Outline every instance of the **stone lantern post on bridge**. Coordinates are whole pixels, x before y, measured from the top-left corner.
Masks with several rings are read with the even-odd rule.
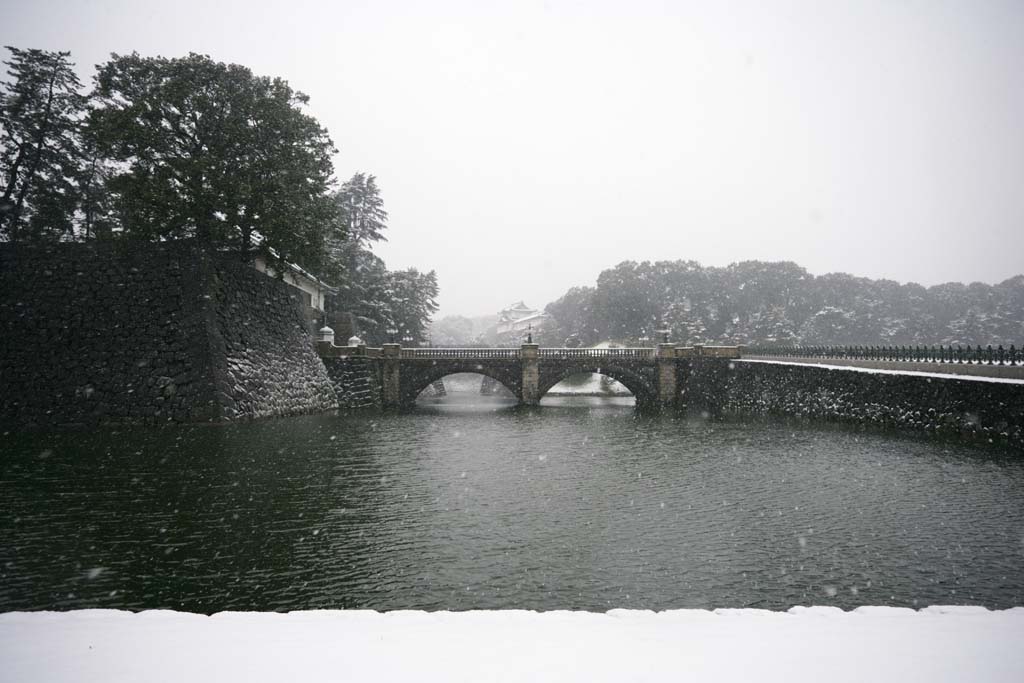
[[[316,340],[318,344],[322,343],[330,346],[334,344],[335,334],[334,330],[327,324],[325,319],[321,328],[318,330]]]

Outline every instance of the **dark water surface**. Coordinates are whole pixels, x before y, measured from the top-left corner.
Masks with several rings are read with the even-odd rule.
[[[780,609],[799,604],[863,605],[979,604],[997,608],[1024,604],[1024,459],[1017,455],[924,441],[777,422],[720,423],[639,417],[619,399],[547,399],[540,410],[518,411],[502,403],[424,406],[416,415],[301,417],[226,427],[1,437],[0,454],[0,611],[96,607],[165,608],[193,611],[345,608],[457,610],[489,608],[559,609],[756,607]]]

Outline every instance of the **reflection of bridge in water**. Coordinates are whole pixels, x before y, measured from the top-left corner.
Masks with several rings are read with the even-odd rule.
[[[524,344],[518,348],[403,348],[398,344],[385,344],[379,348],[335,346],[332,341],[323,340],[316,344],[323,359],[358,359],[371,365],[378,379],[380,404],[386,408],[399,409],[412,408],[419,393],[445,376],[461,373],[476,373],[497,381],[510,391],[522,405],[536,405],[549,390],[564,379],[580,373],[593,373],[607,376],[619,382],[634,395],[638,408],[682,407],[686,381],[694,363],[704,359],[739,358],[739,347],[686,347],[665,343],[652,348],[591,349],[543,348],[536,344]]]

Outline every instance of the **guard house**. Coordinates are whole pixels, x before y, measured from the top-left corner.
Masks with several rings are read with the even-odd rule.
[[[496,330],[499,335],[522,332],[530,328],[537,329],[549,316],[542,312],[525,305],[523,301],[519,301],[500,311],[498,315],[498,321]]]
[[[307,321],[311,323],[321,317],[324,313],[326,296],[337,294],[337,289],[325,283],[317,277],[300,267],[290,262],[285,262],[285,271],[281,277],[282,281],[291,286],[297,290],[304,305]],[[255,269],[271,277],[278,278],[278,273],[273,266],[268,263],[266,257],[262,255],[256,255],[252,263]]]

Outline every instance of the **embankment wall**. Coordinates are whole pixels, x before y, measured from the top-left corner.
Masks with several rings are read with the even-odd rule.
[[[227,421],[325,410],[337,406],[333,388],[306,329],[300,299],[288,285],[267,277],[235,258],[207,253],[186,242],[157,244],[118,242],[37,246],[0,244],[0,426],[42,428],[82,424],[149,424]]]
[[[339,408],[346,410],[381,407],[380,372],[380,364],[370,359],[359,357],[334,357],[322,359],[334,389]]]
[[[1008,444],[1016,448],[1024,448],[1024,382],[1015,381],[891,372],[875,372],[846,368],[745,360],[706,361],[693,364],[688,375],[684,397],[690,409],[713,414],[755,415],[781,415],[853,423]]]

